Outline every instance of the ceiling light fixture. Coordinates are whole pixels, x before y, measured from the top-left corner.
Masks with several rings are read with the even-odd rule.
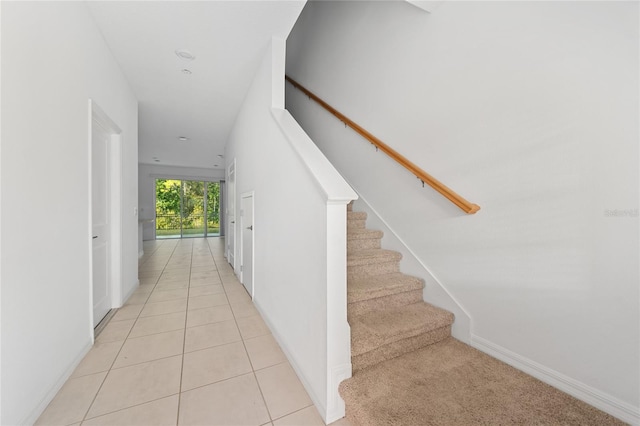
[[[185,74],[190,75],[188,74],[192,74],[192,72],[188,69],[182,69],[182,73]]]
[[[184,142],[186,141],[190,139],[184,136],[179,136],[178,138],[180,141]]]
[[[160,160],[158,159],[153,160],[156,162],[160,162]]]
[[[216,156],[220,157],[218,158],[224,158],[224,156],[220,154]]]
[[[181,59],[191,61],[195,59],[195,56],[190,52],[186,50],[181,49],[177,49],[175,52],[176,55]]]

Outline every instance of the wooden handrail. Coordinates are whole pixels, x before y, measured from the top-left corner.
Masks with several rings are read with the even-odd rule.
[[[429,174],[424,171],[392,148],[332,107],[313,93],[288,76],[284,78],[290,83],[324,108],[375,146],[412,173],[420,180],[436,190],[466,213],[473,214],[477,212],[481,208],[477,204],[471,203],[449,188],[441,182]]]

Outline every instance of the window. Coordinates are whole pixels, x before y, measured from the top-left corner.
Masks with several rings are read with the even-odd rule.
[[[193,181],[170,179],[156,179],[156,238],[171,238],[220,236],[220,182]]]

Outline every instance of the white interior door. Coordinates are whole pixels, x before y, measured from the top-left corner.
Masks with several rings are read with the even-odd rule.
[[[227,246],[227,260],[235,271],[235,237],[236,233],[235,231],[236,227],[235,208],[235,159],[229,166],[227,182],[228,188],[227,220],[228,226],[228,231],[225,239]]]
[[[93,313],[94,327],[104,318],[111,308],[109,260],[110,243],[109,208],[109,143],[111,136],[97,121],[93,119],[92,130],[92,244]]]
[[[253,257],[254,235],[254,228],[253,193],[242,195],[241,204],[241,233],[242,237],[241,263],[241,281],[250,295],[253,297]]]

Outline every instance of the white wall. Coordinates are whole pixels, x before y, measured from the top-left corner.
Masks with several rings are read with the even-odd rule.
[[[122,268],[123,294],[129,294],[137,283],[137,218],[134,214],[137,202],[137,101],[93,22],[84,4],[79,2],[3,2],[1,22],[2,42],[2,158],[1,169],[2,217],[1,228],[2,300],[1,311],[2,365],[2,425],[29,424],[35,420],[92,343],[92,319],[90,315],[90,260],[89,139],[89,98],[93,99],[122,130]]]
[[[344,406],[337,393],[338,382],[351,375],[349,326],[346,320],[346,202],[357,197],[284,109],[284,40],[274,38],[256,75],[231,133],[225,153],[227,165],[236,160],[236,212],[240,212],[241,194],[254,190],[254,301],[302,381],[323,418],[331,422],[344,415]],[[240,229],[236,228],[236,235],[240,241]],[[237,213],[236,224],[240,221]]]
[[[213,169],[191,168],[161,165],[143,164],[139,164],[139,203],[140,211],[139,215],[141,220],[150,220],[155,218],[155,179],[168,178],[187,180],[210,181],[214,182],[224,180],[224,169]],[[145,222],[143,225],[143,240],[155,240],[155,223]]]
[[[288,85],[286,106],[343,175],[470,313],[473,324],[472,343],[622,418],[638,422],[640,338],[638,220],[638,2],[456,2],[443,2],[431,15],[402,2],[312,2],[307,5],[288,40],[287,74],[483,209],[469,217],[405,171]]]

